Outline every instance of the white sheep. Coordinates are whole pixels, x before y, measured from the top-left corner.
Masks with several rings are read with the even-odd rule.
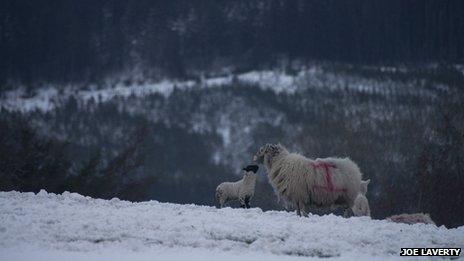
[[[412,214],[405,214],[395,215],[385,218],[388,220],[398,223],[413,224],[420,223],[427,224],[431,224],[435,225],[434,221],[433,221],[428,213],[416,213]]]
[[[355,199],[352,209],[351,207],[354,216],[370,216],[370,209],[368,201],[366,195],[367,191],[367,187],[370,182],[369,178],[368,180],[364,181],[361,181],[360,191]]]
[[[249,165],[241,170],[245,172],[243,177],[241,180],[234,182],[225,182],[218,185],[216,189],[216,199],[219,201],[221,209],[224,205],[224,204],[230,201],[239,199],[241,207],[246,208],[250,208],[250,201],[254,195],[256,180],[256,173],[258,169],[258,165]]]
[[[296,207],[298,215],[307,215],[306,206],[317,207],[329,207],[342,206],[346,208],[345,211],[353,206],[355,199],[360,191],[362,175],[358,167],[354,162],[347,158],[343,159],[339,158],[330,158],[313,160],[296,153],[289,153],[281,144],[267,144],[261,147],[253,158],[255,162],[264,164],[267,170],[269,181],[280,198]]]

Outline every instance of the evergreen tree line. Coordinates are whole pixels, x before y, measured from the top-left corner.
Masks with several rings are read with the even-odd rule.
[[[102,157],[101,151],[97,150],[84,160],[76,160],[71,153],[72,147],[69,142],[43,136],[26,122],[24,118],[18,115],[3,114],[0,120],[0,127],[3,145],[0,151],[0,191],[16,190],[37,192],[42,189],[55,193],[61,193],[65,191],[77,192],[84,195],[101,198],[108,198],[117,197],[135,200],[145,199],[149,194],[149,190],[154,180],[154,176],[138,176],[130,175],[143,165],[144,159],[141,143],[144,142],[146,129],[141,128],[130,135],[130,142],[124,144],[124,148],[118,151],[113,158]]]
[[[237,71],[261,67],[273,67],[284,61],[295,61],[322,60],[361,63],[464,62],[464,2],[459,0],[444,1],[440,0],[411,1],[393,0],[363,0],[345,1],[293,0],[199,1],[177,0],[168,1],[154,0],[102,1],[44,0],[40,1],[20,0],[5,0],[0,2],[0,81],[3,87],[14,86],[18,81],[27,85],[43,82],[97,82],[116,73],[129,72],[135,68],[148,77],[176,76],[181,77],[196,75],[201,71],[208,71],[226,68]]]

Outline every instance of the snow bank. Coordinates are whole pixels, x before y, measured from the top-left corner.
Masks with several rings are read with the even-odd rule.
[[[391,223],[387,221],[370,220],[366,217],[346,219],[332,215],[301,218],[292,213],[273,211],[263,212],[259,209],[218,209],[206,206],[169,204],[155,201],[135,203],[115,199],[109,200],[95,199],[68,192],[58,195],[42,191],[38,193],[0,192],[0,260],[25,259],[40,252],[47,260],[57,260],[70,251],[70,258],[79,259],[82,255],[88,260],[96,260],[103,256],[108,257],[114,256],[118,253],[129,258],[143,259],[147,255],[171,256],[176,259],[211,257],[230,257],[219,260],[227,260],[241,256],[261,257],[271,260],[282,255],[295,257],[331,257],[352,258],[360,256],[368,258],[397,258],[401,247],[464,247],[464,226],[454,229],[423,224],[411,225]]]

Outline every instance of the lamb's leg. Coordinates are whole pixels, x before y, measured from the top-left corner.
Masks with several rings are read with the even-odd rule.
[[[223,208],[225,204],[225,199],[222,198],[218,201],[220,201],[220,208]]]
[[[250,208],[250,197],[245,197],[244,201],[245,205],[245,206],[247,209]]]

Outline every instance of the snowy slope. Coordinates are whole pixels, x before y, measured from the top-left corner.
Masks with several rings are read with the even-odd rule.
[[[400,247],[464,247],[464,226],[456,229],[419,224],[415,225],[398,224],[364,218],[352,218],[346,219],[332,215],[301,218],[292,213],[272,211],[263,212],[259,209],[218,209],[206,206],[169,204],[154,201],[135,203],[115,199],[109,200],[95,199],[68,192],[58,195],[42,191],[38,193],[0,192],[0,260],[26,260],[32,258],[43,260],[85,260],[117,259],[122,257],[139,260],[147,260],[151,257],[173,260],[202,260],[206,257],[211,260],[230,260],[234,259],[251,260],[258,258],[269,260],[294,260],[303,257],[337,257],[343,259],[353,259],[358,257],[383,259],[388,258],[398,258]]]
[[[0,107],[10,111],[19,111],[25,113],[37,110],[44,112],[55,110],[64,104],[70,97],[74,97],[80,104],[85,104],[91,100],[100,103],[109,101],[115,98],[121,98],[136,97],[143,98],[151,94],[159,94],[167,97],[176,89],[181,91],[196,88],[211,88],[238,83],[254,86],[277,93],[293,94],[308,88],[327,89],[338,92],[347,89],[362,92],[376,92],[386,94],[392,91],[409,95],[426,96],[436,96],[435,92],[426,91],[422,83],[414,81],[408,82],[385,80],[379,81],[346,73],[334,72],[324,69],[320,66],[312,66],[301,70],[294,75],[278,70],[251,71],[239,74],[207,78],[199,80],[189,80],[181,81],[173,79],[167,79],[156,82],[135,83],[128,85],[122,82],[109,82],[99,87],[92,84],[85,88],[74,86],[43,86],[35,89],[33,93],[27,93],[24,88],[18,88],[0,94]],[[395,71],[396,68],[382,68],[386,71]],[[448,86],[438,86],[446,91]]]

